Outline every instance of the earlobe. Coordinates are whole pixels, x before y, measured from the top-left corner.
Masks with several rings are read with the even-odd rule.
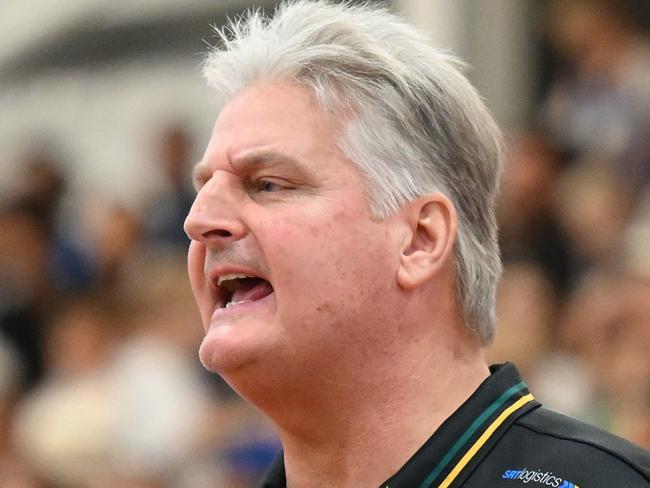
[[[404,210],[411,232],[408,240],[404,243],[400,258],[400,264],[397,275],[398,284],[403,288],[408,289],[417,288],[434,276],[451,258],[456,235],[457,218],[454,206],[448,198],[440,193],[431,193],[423,196],[409,204]]]

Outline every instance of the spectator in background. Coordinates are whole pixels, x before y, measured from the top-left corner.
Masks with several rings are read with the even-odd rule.
[[[627,7],[627,2],[615,0],[580,0],[568,1],[556,0],[550,6],[548,18],[548,31],[551,44],[568,64],[552,85],[545,104],[546,123],[555,139],[572,158],[597,158],[612,175],[638,194],[650,183],[650,43],[636,23],[632,12]]]
[[[541,399],[553,408],[610,429],[647,447],[648,431],[648,363],[642,351],[646,351],[650,297],[647,249],[650,238],[647,220],[650,167],[650,45],[628,1],[580,0],[550,2],[545,26],[551,46],[561,62],[542,105],[544,133],[528,130],[517,133],[511,142],[503,180],[500,211],[505,271],[499,298],[499,328],[526,331],[518,341],[498,336],[492,353],[503,358],[511,351],[528,351],[531,355],[527,377]],[[559,301],[549,300],[546,278],[550,278]]]
[[[36,144],[25,153],[21,162],[12,194],[0,202],[0,295],[0,334],[15,348],[22,365],[24,389],[33,386],[42,376],[42,343],[45,323],[50,312],[63,295],[80,290],[90,285],[92,277],[91,267],[85,254],[67,235],[60,219],[61,203],[66,191],[66,178],[54,149],[50,145]]]
[[[648,448],[650,444],[648,436],[650,429],[650,365],[647,352],[650,347],[650,276],[641,276],[630,273],[623,268],[598,270],[582,282],[573,295],[562,321],[560,341],[566,351],[573,355],[587,371],[598,401],[585,402],[582,408],[599,410],[582,412],[582,417],[594,415],[600,416],[599,423],[631,439]],[[556,395],[571,389],[571,384],[566,389],[560,388]]]
[[[576,266],[575,259],[565,231],[559,224],[554,203],[554,189],[562,170],[560,158],[557,150],[545,134],[538,130],[530,128],[521,130],[515,133],[508,142],[500,193],[497,202],[497,214],[500,231],[500,243],[504,264],[527,262],[539,267],[539,271],[545,274],[557,297],[563,297],[575,280]]]
[[[4,488],[39,488],[40,486],[35,476],[29,469],[15,448],[12,436],[16,406],[21,397],[22,381],[21,373],[23,366],[12,345],[4,340],[4,337],[0,333],[0,485]]]
[[[83,298],[63,303],[60,310],[52,316],[44,343],[46,376],[19,406],[15,416],[14,435],[17,451],[22,454],[32,470],[43,479],[60,486],[87,486],[91,474],[100,475],[114,467],[110,448],[113,434],[112,427],[115,422],[116,411],[119,407],[111,393],[105,369],[111,348],[115,345],[115,323],[113,319],[115,312],[107,302]]]
[[[28,150],[20,166],[20,171],[13,200],[20,206],[31,209],[32,214],[37,220],[48,241],[47,268],[49,277],[56,289],[63,292],[79,291],[88,286],[92,278],[92,270],[88,258],[77,244],[69,235],[69,223],[61,221],[61,206],[67,190],[67,179],[63,169],[61,158],[51,144],[39,144]]]
[[[55,288],[47,271],[49,245],[47,231],[43,228],[40,216],[35,214],[32,207],[23,202],[0,208],[0,287],[0,335],[17,354],[21,368],[21,384],[23,388],[31,388],[43,375],[43,351],[42,347],[44,323],[57,295]]]
[[[189,176],[191,141],[186,129],[179,124],[168,126],[161,134],[156,149],[159,164],[159,168],[164,179],[164,188],[150,204],[147,209],[146,228],[149,238],[157,245],[170,247],[185,250],[188,244],[188,239],[182,229],[184,220],[192,204],[194,195]]]
[[[104,208],[98,209],[95,219],[97,223],[94,229],[93,252],[96,270],[96,274],[93,287],[104,290],[112,296],[120,296],[124,293],[123,286],[134,268],[138,265],[139,261],[150,252],[143,236],[143,224],[138,214],[133,210],[117,204],[109,204]]]
[[[540,363],[546,359],[553,348],[558,346],[557,336],[555,331],[559,310],[559,300],[546,271],[540,264],[533,261],[521,261],[507,264],[497,294],[498,326],[499,332],[489,350],[490,361],[494,363],[513,361],[522,372],[523,377],[530,378],[535,374]]]
[[[24,461],[26,470],[37,474],[39,478],[60,487],[139,488],[195,487],[199,478],[205,486],[246,487],[268,464],[268,458],[277,452],[277,443],[259,416],[240,401],[213,396],[194,353],[201,336],[198,329],[187,329],[196,313],[188,284],[184,258],[150,252],[129,263],[129,272],[117,274],[119,285],[99,287],[92,294],[65,299],[48,324],[44,340],[45,372],[43,379],[11,413],[14,417],[11,455]],[[262,455],[262,466],[253,464]]]
[[[568,237],[578,264],[578,278],[583,278],[592,271],[600,269],[612,269],[621,265],[623,258],[624,240],[627,226],[630,221],[634,206],[633,202],[634,198],[629,189],[625,186],[608,171],[604,165],[593,161],[581,161],[574,162],[574,167],[567,169],[558,180],[555,187],[554,198],[555,212],[561,227]]]

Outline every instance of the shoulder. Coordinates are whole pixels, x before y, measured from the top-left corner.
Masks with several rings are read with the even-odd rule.
[[[564,488],[650,488],[650,453],[620,438],[592,426],[544,408],[538,407],[520,417],[505,431],[484,460],[472,472],[465,486],[469,488],[490,486],[490,488],[545,487]]]
[[[605,431],[548,409],[540,407],[519,418],[513,426],[513,441],[527,445],[535,454],[536,458],[566,469],[582,471],[586,479],[596,479],[599,487],[605,477],[615,483],[628,482],[632,486],[650,486],[650,453],[623,439]]]

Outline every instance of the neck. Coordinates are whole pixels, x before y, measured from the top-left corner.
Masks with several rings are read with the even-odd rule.
[[[334,486],[341,487],[375,487],[395,473],[424,443],[453,412],[469,397],[489,374],[480,346],[446,347],[432,343],[426,344],[416,341],[409,350],[402,346],[399,355],[384,354],[376,363],[362,367],[356,366],[355,372],[321,368],[324,374],[310,377],[309,393],[293,391],[290,397],[306,399],[298,405],[288,405],[285,396],[281,408],[275,409],[268,405],[263,408],[278,427],[283,445],[288,487]]]

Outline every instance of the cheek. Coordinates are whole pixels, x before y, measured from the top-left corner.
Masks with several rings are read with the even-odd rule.
[[[342,242],[340,236],[330,222],[320,221],[314,224],[314,219],[303,219],[297,222],[288,220],[277,222],[268,229],[267,240],[273,244],[268,250],[268,256],[269,261],[285,284],[297,283],[305,279],[306,274],[314,283],[319,282],[330,274],[332,269],[336,267],[338,259],[337,255],[342,253]]]
[[[276,269],[274,275],[277,280],[279,295],[284,291],[290,296],[294,309],[302,304],[319,312],[338,310],[342,313],[353,312],[345,309],[353,304],[365,303],[390,283],[390,276],[397,271],[391,262],[388,237],[381,226],[364,222],[355,223],[345,216],[337,220],[325,220],[306,222],[302,226],[277,224],[269,231],[274,233],[269,242],[274,242],[273,255],[267,256]],[[350,222],[344,226],[340,222]]]
[[[188,273],[191,287],[203,321],[205,325],[209,319],[210,309],[210,300],[209,291],[206,284],[204,270],[206,253],[206,249],[205,245],[196,241],[191,241],[188,253]]]

